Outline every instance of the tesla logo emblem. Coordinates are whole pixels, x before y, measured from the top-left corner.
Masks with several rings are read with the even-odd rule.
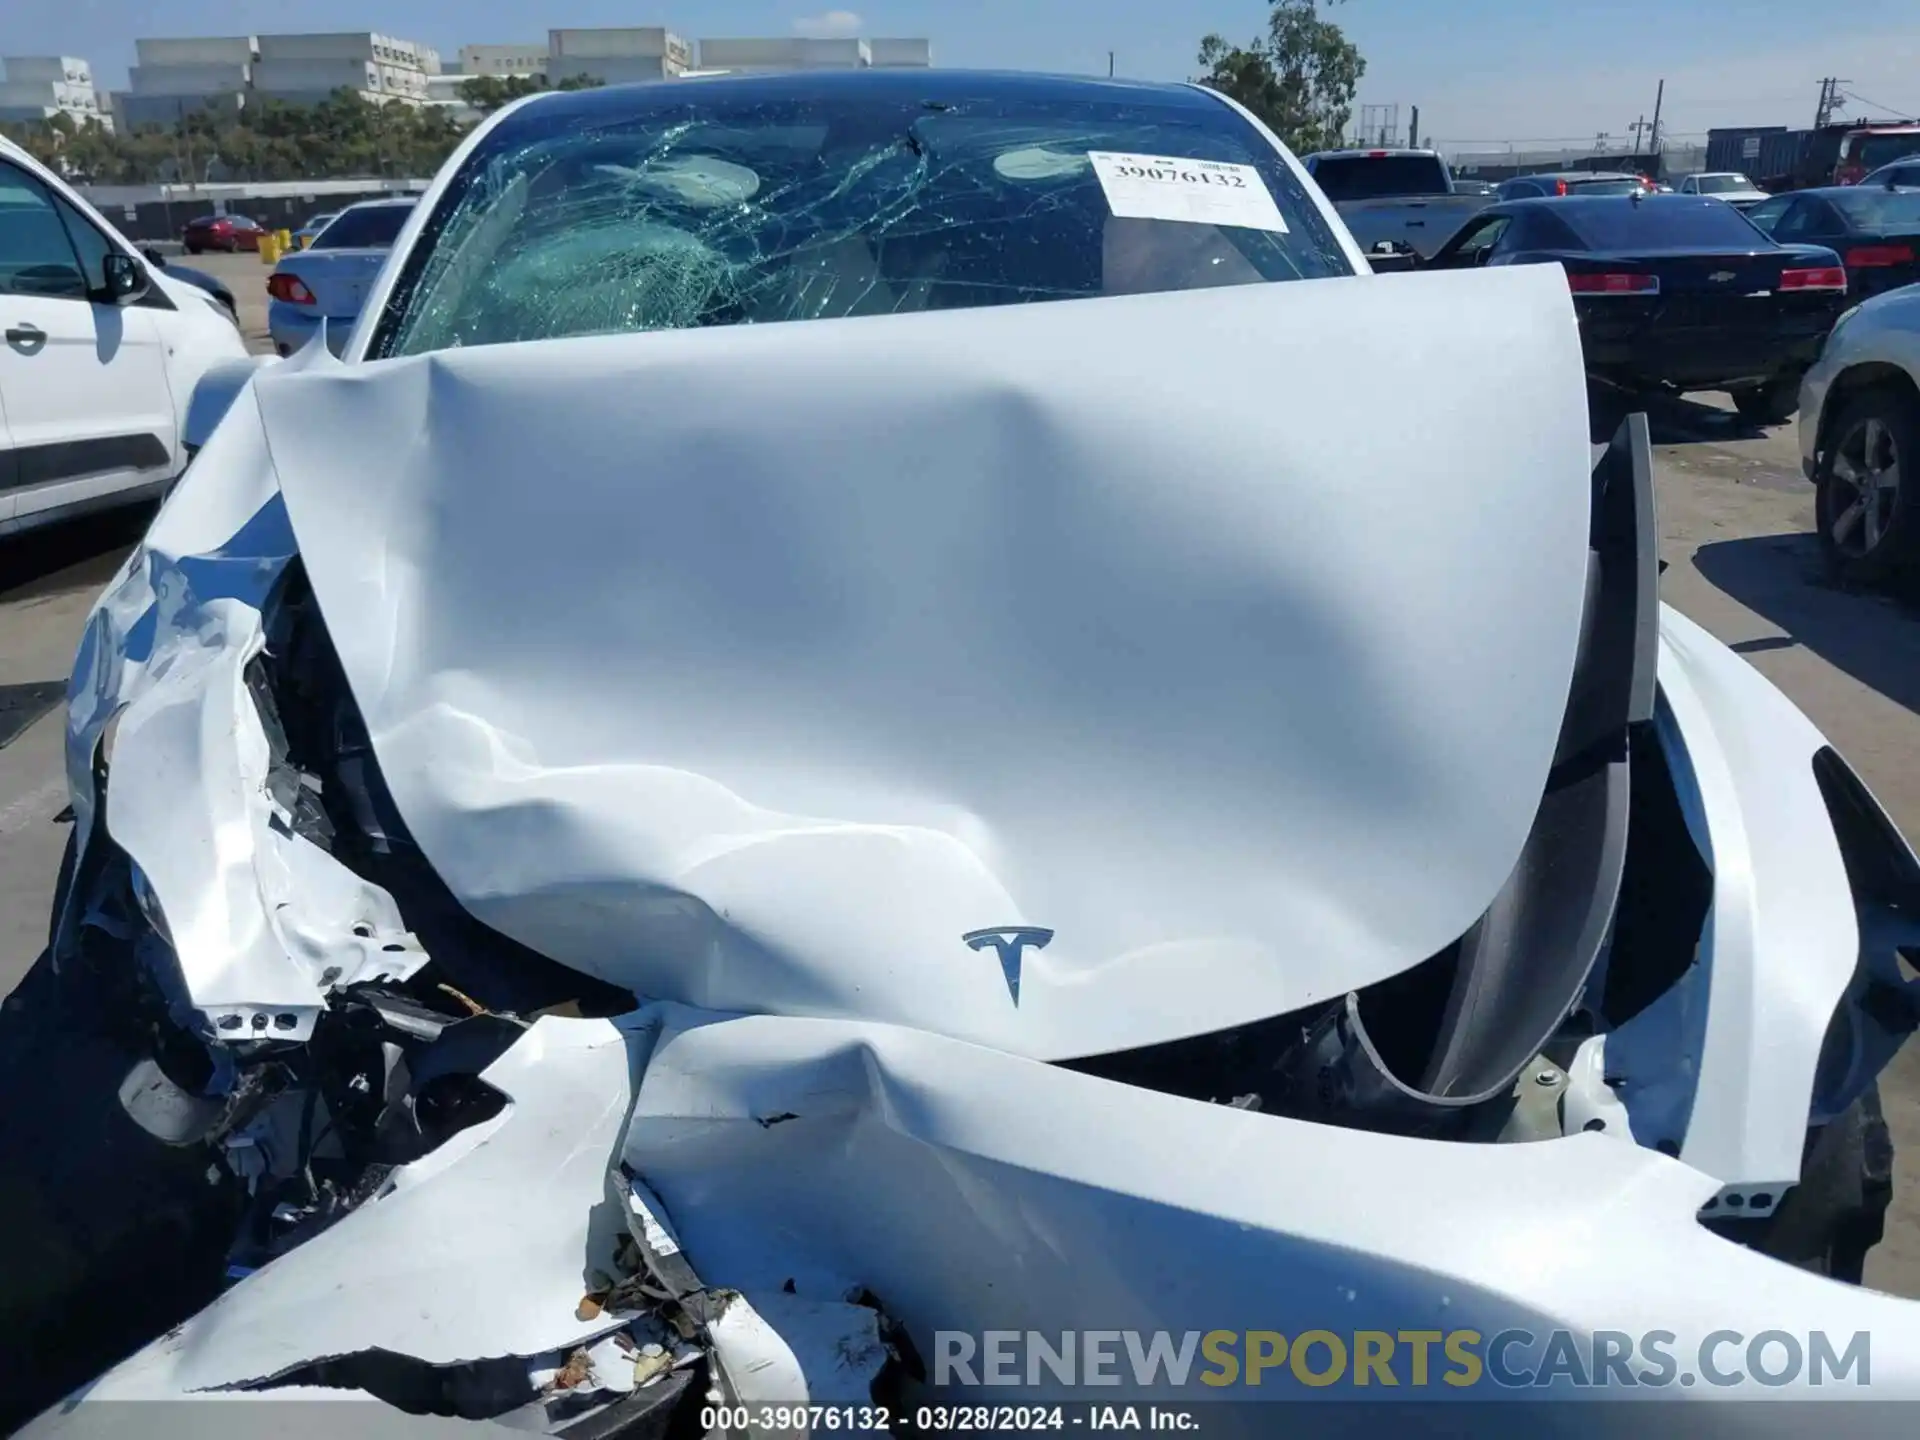
[[[1714,283],[1725,283],[1735,279],[1735,272],[1722,270],[1713,273],[1707,278]]]
[[[980,951],[991,947],[997,952],[1010,994],[1017,1008],[1019,1001],[1022,950],[1030,946],[1036,949],[1044,948],[1054,936],[1054,931],[1044,928],[1015,926],[977,930],[963,935],[962,940],[972,949]]]

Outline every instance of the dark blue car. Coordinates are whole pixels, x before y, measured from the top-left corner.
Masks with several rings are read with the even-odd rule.
[[[1846,268],[1853,299],[1861,300],[1920,281],[1920,190],[1900,183],[1863,184],[1854,186],[1816,188],[1772,197],[1746,212],[1754,223],[1778,242],[1818,244],[1836,250]],[[1920,163],[1910,167],[1889,167],[1898,182],[1901,169],[1912,168],[1914,182],[1920,185]]]
[[[1550,262],[1564,266],[1575,303],[1589,376],[1630,391],[1727,391],[1744,417],[1765,425],[1786,421],[1797,406],[1799,383],[1847,300],[1848,274],[1832,248],[1777,244],[1732,207],[1710,197],[1638,194],[1508,201],[1479,212],[1436,253],[1425,269]]]

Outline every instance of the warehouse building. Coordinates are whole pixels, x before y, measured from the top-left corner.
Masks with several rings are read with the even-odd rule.
[[[96,92],[88,61],[72,57],[33,57],[0,57],[0,121],[14,122],[46,120],[63,114],[76,124],[99,123],[111,129],[111,114],[104,109]]]

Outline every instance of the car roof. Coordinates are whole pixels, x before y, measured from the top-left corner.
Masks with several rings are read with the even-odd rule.
[[[1520,197],[1502,202],[1498,210],[1511,212],[1538,209],[1561,215],[1598,211],[1610,207],[1631,206],[1639,210],[1658,212],[1725,206],[1723,202],[1707,196],[1672,193],[1655,193],[1638,195],[1623,195],[1544,197]]]
[[[1780,198],[1807,196],[1830,198],[1889,189],[1897,191],[1905,191],[1920,187],[1906,186],[1886,186],[1882,184],[1868,184],[1864,181],[1855,185],[1810,187],[1796,191],[1784,192]]]
[[[542,121],[611,119],[663,104],[707,103],[733,105],[772,104],[867,97],[898,102],[918,101],[957,106],[973,102],[1080,103],[1105,96],[1119,103],[1149,98],[1157,106],[1213,113],[1226,102],[1198,85],[1029,72],[904,68],[895,70],[796,71],[701,77],[692,88],[685,81],[645,82],[572,91],[544,91],[516,103],[509,118],[536,114]]]
[[[1638,180],[1643,177],[1636,172],[1620,171],[1600,171],[1574,170],[1554,172],[1534,172],[1509,178],[1533,180],[1543,179],[1554,180],[1564,179],[1599,180]]]
[[[1332,158],[1376,158],[1409,156],[1440,159],[1439,152],[1424,148],[1396,147],[1351,147],[1313,152],[1309,158],[1319,159]]]
[[[355,202],[343,207],[339,212],[330,212],[336,216],[351,211],[388,206],[402,206],[409,207],[417,205],[420,197],[412,195],[378,197],[377,198]]]

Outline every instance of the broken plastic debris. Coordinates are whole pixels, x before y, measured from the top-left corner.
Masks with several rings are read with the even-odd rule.
[[[634,1360],[633,1371],[635,1387],[643,1386],[655,1381],[674,1368],[674,1360],[657,1346],[649,1346]]]
[[[441,983],[436,987],[466,1007],[470,1015],[477,1016],[488,1013],[485,1006],[449,984]]]
[[[584,1386],[591,1380],[593,1373],[592,1359],[586,1349],[576,1349],[567,1358],[565,1363],[548,1384],[547,1388],[556,1391],[572,1390]]]

